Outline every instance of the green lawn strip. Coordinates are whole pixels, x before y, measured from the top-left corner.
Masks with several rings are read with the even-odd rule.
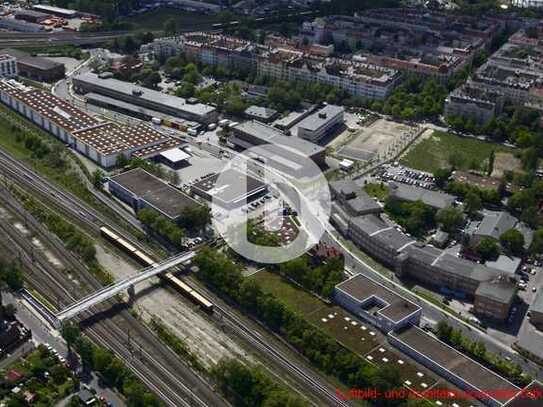
[[[462,158],[457,165],[458,169],[463,170],[468,170],[474,164],[480,167],[484,163],[488,161],[491,151],[502,152],[513,152],[512,149],[499,144],[486,142],[471,138],[457,136],[453,134],[435,131],[432,136],[418,143],[402,158],[401,163],[406,166],[424,171],[433,172],[437,169],[449,166],[449,157],[454,156]]]

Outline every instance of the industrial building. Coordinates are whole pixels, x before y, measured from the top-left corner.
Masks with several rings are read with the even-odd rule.
[[[37,11],[69,19],[74,18],[80,16],[80,13],[76,10],[69,9],[42,4],[37,4],[32,6],[32,9]]]
[[[448,345],[423,331],[414,325],[398,331],[390,332],[387,337],[390,343],[420,363],[479,400],[484,404],[491,407],[501,407],[520,392],[520,388]]]
[[[7,49],[1,50],[0,53],[5,53],[15,58],[17,62],[18,75],[42,82],[50,82],[62,79],[65,75],[65,65],[63,64],[46,58],[33,56],[23,51],[9,48],[11,49]]]
[[[337,285],[334,290],[334,301],[358,317],[369,322],[385,332],[396,331],[402,328],[413,324],[418,325],[421,317],[421,308],[417,305],[392,291],[381,284],[362,274],[358,274]]]
[[[51,16],[48,14],[37,11],[26,9],[20,9],[15,12],[14,18],[18,20],[23,20],[31,23],[35,23],[39,24]]]
[[[104,167],[110,167],[116,165],[119,156],[129,158],[138,151],[145,148],[155,147],[155,151],[159,152],[161,148],[170,148],[171,138],[162,134],[147,126],[141,124],[133,127],[119,125],[109,122],[102,121],[76,108],[67,102],[45,91],[26,86],[12,80],[1,80],[0,85],[0,99],[3,103],[27,118],[41,128],[50,133],[82,154]]]
[[[191,185],[191,193],[200,197],[209,202],[213,201],[215,203],[226,209],[238,208],[266,194],[268,191],[267,185],[255,178],[232,169],[228,169],[220,173],[212,174],[199,180]],[[215,185],[220,178],[220,186]]]
[[[43,25],[32,23],[22,20],[18,20],[14,18],[6,17],[0,17],[0,29],[4,29],[13,31],[37,33],[37,32],[46,31]]]
[[[210,123],[216,121],[218,117],[218,113],[214,107],[200,103],[170,95],[126,82],[110,78],[101,78],[97,75],[89,72],[77,76],[73,78],[73,83],[74,89],[80,94],[95,93],[107,96],[122,101],[173,116],[188,120],[196,121],[200,123]]]
[[[315,143],[344,123],[344,109],[342,106],[330,105],[326,105],[326,106],[301,121],[297,127],[297,136]]]
[[[189,196],[178,190],[170,186],[165,182],[147,172],[139,167],[109,178],[108,185],[109,191],[115,196],[133,208],[136,212],[144,208],[148,208],[153,209],[168,219],[173,221],[177,220],[185,208],[191,206],[199,205],[199,203]]]

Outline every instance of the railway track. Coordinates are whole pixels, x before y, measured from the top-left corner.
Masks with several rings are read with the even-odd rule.
[[[212,392],[207,390],[208,384],[190,370],[188,365],[180,361],[176,355],[137,320],[118,302],[109,301],[99,308],[102,314],[122,307],[108,318],[82,317],[80,321],[83,331],[96,343],[112,350],[146,385],[170,406],[227,406],[226,402]],[[61,262],[75,271],[85,284],[86,289],[67,279],[66,275],[52,266],[42,253],[35,250],[30,242],[5,219],[0,219],[0,227],[10,244],[18,253],[22,263],[32,273],[26,273],[27,280],[47,301],[62,308],[77,300],[77,295],[84,291],[91,291],[100,285],[86,271],[81,273],[82,264],[73,261],[72,255],[64,250],[52,249]],[[5,191],[1,191],[1,201],[13,211],[17,205],[6,200]],[[47,232],[35,230],[40,237]],[[34,230],[35,224],[28,226]],[[127,336],[128,331],[131,335],[129,340]]]
[[[106,225],[125,238],[131,236],[130,232],[111,225],[110,220],[106,218],[88,205],[81,202],[71,194],[62,190],[41,177],[25,164],[11,157],[0,148],[0,173],[14,180],[19,184],[47,198],[49,202],[52,198],[61,212],[67,213],[81,222],[98,231],[100,226]],[[221,306],[218,310],[235,334],[253,346],[268,357],[273,359],[277,365],[287,370],[296,380],[314,393],[319,395],[320,399],[329,401],[329,405],[345,407],[350,405],[337,397],[334,389],[328,387],[313,373],[308,369],[302,368],[292,361],[276,347],[266,343],[266,339],[225,308]],[[208,292],[208,298],[217,298],[214,294]]]

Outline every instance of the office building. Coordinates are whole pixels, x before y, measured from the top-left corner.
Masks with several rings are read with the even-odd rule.
[[[344,108],[340,106],[330,105],[326,105],[326,106],[301,121],[297,127],[297,136],[315,143],[344,123]]]

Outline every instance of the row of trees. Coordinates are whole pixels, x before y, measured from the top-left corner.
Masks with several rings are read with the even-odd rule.
[[[70,323],[63,326],[62,331],[62,336],[66,341],[70,351],[75,350],[81,358],[82,362],[84,368],[96,371],[102,378],[107,386],[118,389],[126,398],[128,407],[159,407],[162,405],[159,399],[152,393],[125,367],[124,363],[109,350],[93,345],[87,338],[82,336],[77,325]]]
[[[474,358],[488,367],[496,371],[521,387],[528,385],[532,379],[527,375],[523,373],[520,366],[512,362],[510,362],[494,354],[488,353],[483,342],[477,341],[473,341],[464,335],[460,329],[454,329],[444,321],[440,321],[437,325],[435,331],[438,338],[459,350],[470,355]]]
[[[180,227],[160,214],[156,211],[148,208],[144,208],[139,210],[137,215],[139,220],[150,230],[157,235],[165,239],[174,246],[178,247],[182,247],[185,235],[185,231]]]
[[[212,370],[212,375],[217,382],[221,390],[235,406],[243,407],[247,406],[258,407],[282,407],[286,406],[293,407],[304,407],[308,405],[306,401],[271,380],[262,368],[244,365],[236,360],[225,360],[220,361]]]
[[[316,293],[322,297],[327,298],[331,297],[335,286],[343,280],[344,261],[343,257],[339,256],[329,259],[325,262],[320,264],[312,264],[310,256],[304,255],[284,263],[279,266],[279,272],[283,275],[294,280],[308,290]]]
[[[194,261],[200,270],[198,276],[208,285],[218,292],[237,302],[242,309],[260,319],[272,330],[283,337],[318,368],[325,373],[336,377],[349,387],[362,388],[374,387],[380,392],[401,388],[402,384],[398,370],[387,366],[379,367],[368,363],[357,355],[338,344],[335,340],[310,324],[298,313],[290,309],[272,295],[264,292],[255,280],[242,278],[241,267],[234,263],[223,254],[209,248],[205,248],[199,252]],[[395,406],[406,405],[406,400],[395,399],[391,400],[378,400],[380,406]]]

